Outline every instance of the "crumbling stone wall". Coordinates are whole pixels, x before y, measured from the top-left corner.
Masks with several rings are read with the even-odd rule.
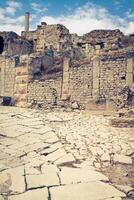
[[[126,74],[127,66],[127,59],[125,58],[119,58],[115,60],[111,58],[112,59],[102,59],[100,63],[100,79],[99,77],[100,83],[100,96],[101,98],[105,98],[107,99],[111,97],[116,96],[121,89],[126,85],[126,80],[127,72]]]
[[[69,92],[71,101],[77,101],[80,105],[85,104],[89,97],[90,99],[92,95],[92,63],[90,62],[86,62],[88,63],[84,63],[80,64],[80,66],[71,67],[69,73],[70,73],[69,88]]]
[[[2,57],[0,57],[0,64],[1,62],[0,69],[0,96],[12,96],[12,98],[14,94],[14,90],[15,76],[15,63],[14,59],[10,58],[9,59],[5,59]]]
[[[1,44],[4,40],[4,51],[0,57],[0,96],[11,96],[14,100],[17,106],[24,106],[50,107],[74,103],[73,104],[75,108],[77,104],[84,107],[87,103],[103,101],[108,101],[119,94],[119,93],[126,85],[132,88],[134,81],[134,41],[132,37],[124,36],[124,34],[118,30],[96,30],[82,36],[79,36],[75,34],[70,34],[68,29],[62,25],[59,24],[55,25],[48,25],[44,22],[39,25],[35,31],[31,31],[23,32],[21,37],[12,32],[1,32],[0,34]]]
[[[14,94],[13,98],[14,98],[15,105],[22,107],[27,107],[28,97],[27,99],[28,87],[28,83],[30,78],[30,74],[29,59],[28,55],[24,55],[20,57],[20,61],[19,66],[16,66],[15,69],[15,79],[14,90]]]
[[[20,37],[20,36],[13,32],[0,32],[0,37],[3,38],[3,51],[5,55],[10,56],[19,55],[28,54],[32,53],[33,49],[33,47],[32,43],[31,43],[27,40]]]
[[[63,77],[58,77],[60,78],[46,80],[44,81],[39,81],[37,80],[28,84],[28,102],[29,106],[37,107],[41,107],[48,108],[56,106],[59,104],[61,97],[62,78]]]
[[[36,30],[35,31],[23,32],[22,33],[23,38],[27,39],[31,41],[33,41],[34,47],[34,51],[37,52],[44,52],[45,48],[51,49],[49,48],[51,48],[56,52],[61,52],[61,54],[63,50],[66,51],[70,51],[72,46],[71,35],[69,34],[69,30],[64,26],[59,24],[55,25],[48,25],[44,22],[42,22],[41,25],[38,25]]]

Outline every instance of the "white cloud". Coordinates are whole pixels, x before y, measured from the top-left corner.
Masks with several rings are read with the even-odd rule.
[[[70,10],[66,16],[66,14],[55,17],[47,15],[42,16],[43,11],[41,10],[46,9],[41,7],[41,5],[33,2],[31,5],[34,11],[31,15],[31,27],[36,29],[36,25],[43,21],[47,22],[49,24],[55,24],[59,23],[64,25],[69,29],[71,33],[76,33],[80,35],[84,34],[91,31],[95,29],[117,29],[117,28],[124,32],[125,34],[129,34],[134,32],[134,22],[132,19],[133,14],[132,11],[127,13],[126,14],[124,18],[118,17],[120,16],[111,15],[108,11],[108,10],[103,7],[90,3],[86,3],[84,6],[78,7],[73,11]],[[5,31],[14,31],[20,34],[21,31],[24,30],[24,16],[15,17],[15,16],[11,18],[7,15],[4,13],[9,13],[13,15],[13,13],[17,11],[15,10],[21,8],[22,4],[21,4],[16,1],[9,1],[7,2],[8,6],[4,8],[0,8],[0,31],[4,30]]]
[[[22,3],[16,1],[10,0],[8,2],[7,0],[7,5],[10,7],[17,8],[21,8],[22,7]]]
[[[16,8],[12,7],[6,7],[5,12],[9,14],[14,15],[16,11]]]
[[[133,19],[134,21],[134,12],[130,11],[132,10],[130,8],[125,14],[128,19]]]
[[[42,12],[46,12],[48,9],[47,8],[42,6],[41,4],[33,2],[32,4],[31,2],[31,6],[33,10],[39,13]]]
[[[6,32],[11,31],[15,32],[19,34],[21,33],[21,30],[23,30],[23,26],[16,24],[18,25],[14,24],[2,24],[2,29],[0,31],[8,31]]]
[[[133,26],[133,22],[129,21],[125,18],[122,18],[118,16],[111,15],[108,11],[108,10],[102,7],[91,3],[88,3],[81,7],[79,7],[75,10],[74,10],[72,14],[59,16],[58,17],[46,16],[42,17],[40,21],[45,21],[49,24],[53,24],[60,23],[64,25],[69,29],[71,33],[75,33],[75,32],[81,35],[85,33],[89,32],[95,29],[115,29],[119,28],[122,31],[127,34],[134,32]]]
[[[5,13],[12,15],[14,15],[18,9],[21,9],[22,5],[21,3],[16,1],[10,0],[5,3],[7,3],[7,7],[5,9]]]
[[[4,18],[4,9],[0,8],[0,20],[3,20]]]

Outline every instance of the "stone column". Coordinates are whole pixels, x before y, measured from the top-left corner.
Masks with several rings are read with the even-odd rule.
[[[62,91],[61,98],[62,100],[66,100],[68,98],[69,94],[69,67],[70,59],[68,58],[64,58],[63,65],[63,76],[62,87]]]
[[[30,14],[31,13],[27,12],[25,14],[25,32],[28,32],[29,30],[29,20]]]
[[[126,85],[128,86],[132,86],[133,83],[134,85],[134,79],[133,81],[134,77],[134,59],[133,58],[129,58],[128,60],[127,58],[127,68],[126,81]]]
[[[0,71],[0,96],[4,96],[4,92],[5,84],[4,85],[5,81],[5,70],[6,64],[4,60],[0,59],[1,64],[0,68],[1,66]]]
[[[100,94],[100,79],[99,81],[100,75],[100,58],[97,56],[95,56],[93,60],[93,86],[92,93],[93,99],[98,99]]]

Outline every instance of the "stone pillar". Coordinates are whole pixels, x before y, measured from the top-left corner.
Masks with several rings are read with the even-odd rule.
[[[134,77],[134,59],[133,58],[129,58],[128,60],[127,58],[127,68],[126,81],[126,85],[128,86],[132,86],[133,83],[134,85],[134,79],[133,81]]]
[[[6,64],[4,60],[0,59],[1,64],[0,69],[0,96],[4,96],[4,92],[5,84],[4,85],[5,81],[5,70]]]
[[[14,95],[15,105],[21,107],[27,107],[28,105],[28,90],[29,74],[29,56],[27,55],[22,55],[20,58],[20,66],[15,68],[15,80],[14,91]],[[25,63],[25,65],[23,64],[21,63]]]
[[[100,94],[100,58],[97,56],[95,56],[93,60],[93,86],[92,93],[93,99],[98,99]]]
[[[62,100],[66,100],[69,96],[69,67],[70,59],[68,58],[64,58],[63,65],[63,76],[62,87],[62,91],[61,98]]]
[[[28,32],[29,30],[29,20],[30,14],[31,13],[27,12],[25,14],[25,32]]]

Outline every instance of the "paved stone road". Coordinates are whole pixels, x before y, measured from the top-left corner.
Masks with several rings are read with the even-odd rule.
[[[107,176],[106,176],[100,172],[100,168],[104,166],[109,166],[118,163],[129,165],[132,165],[132,159],[134,151],[134,140],[133,129],[118,129],[110,127],[108,118],[104,118],[103,116],[87,115],[79,112],[48,112],[44,111],[44,114],[34,110],[29,110],[12,107],[0,107],[0,200],[83,200],[120,200],[125,197],[132,189],[129,185],[115,185],[111,184]]]

